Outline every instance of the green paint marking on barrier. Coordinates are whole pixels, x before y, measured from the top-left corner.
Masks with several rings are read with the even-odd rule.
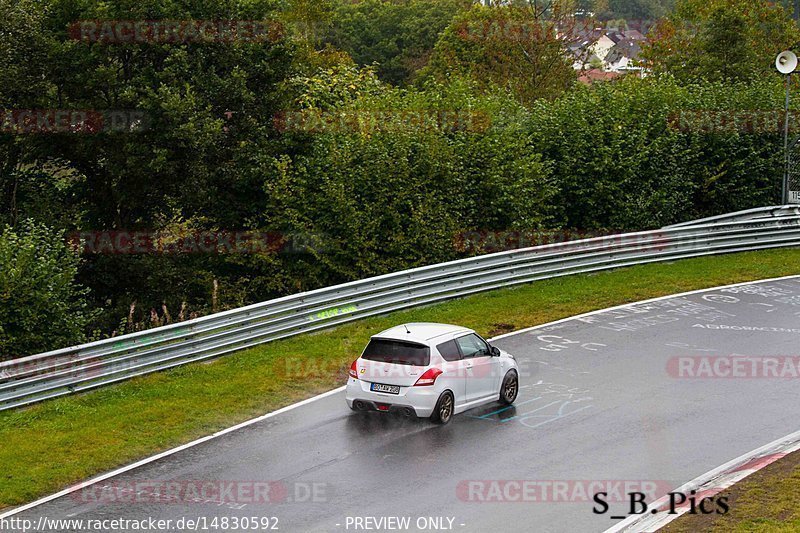
[[[131,340],[127,340],[125,341],[120,341],[114,344],[112,348],[115,350],[123,350],[135,345],[137,341]],[[147,340],[154,341],[158,341],[162,340],[169,335],[164,333],[165,334],[160,334],[153,337]]]
[[[308,316],[309,321],[320,320],[354,312],[358,309],[356,305],[351,305],[343,307],[328,309]]]

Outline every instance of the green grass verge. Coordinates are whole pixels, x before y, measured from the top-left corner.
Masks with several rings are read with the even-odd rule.
[[[795,452],[744,479],[719,495],[728,497],[729,511],[723,515],[684,515],[660,531],[667,533],[693,533],[699,531],[719,533],[740,532],[784,533],[800,531],[800,452]]]
[[[800,250],[773,250],[632,267],[598,274],[569,276],[477,295],[432,306],[362,320],[318,333],[282,340],[230,355],[206,364],[193,364],[83,394],[49,401],[24,409],[0,413],[0,508],[22,504],[86,478],[189,441],[343,384],[349,364],[355,359],[371,334],[400,322],[427,321],[464,324],[487,337],[597,309],[663,295],[726,284],[800,273]]]

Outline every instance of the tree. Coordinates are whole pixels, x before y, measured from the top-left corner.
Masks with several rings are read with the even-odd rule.
[[[278,30],[256,41],[246,38],[208,42],[146,40],[141,42],[102,42],[81,39],[80,21],[258,21],[272,26],[280,13],[277,0],[206,2],[202,0],[179,2],[112,0],[100,3],[86,0],[50,0],[19,2],[5,0],[0,21],[11,33],[0,30],[0,97],[4,108],[86,110],[101,116],[112,110],[132,111],[145,119],[121,130],[107,128],[93,133],[49,132],[14,135],[12,131],[0,134],[0,183],[2,221],[12,223],[30,216],[68,230],[159,231],[175,220],[190,222],[196,231],[259,229],[261,208],[265,201],[258,161],[282,149],[273,118],[289,105],[283,83],[295,73],[296,41]],[[173,309],[186,300],[199,307],[209,297],[213,277],[241,279],[252,273],[227,265],[224,256],[90,256],[81,266],[81,279],[93,286],[91,297],[113,314],[101,327],[110,332],[135,298],[142,309],[159,308],[165,300]]]
[[[29,220],[20,224],[19,230],[6,226],[0,233],[0,359],[9,359],[73,345],[85,341],[85,329],[93,314],[87,310],[86,291],[75,282],[79,260],[77,254],[67,246],[62,233]]]
[[[607,0],[607,2],[596,2],[595,14],[604,18],[609,18],[630,19],[640,21],[650,21],[658,19],[664,16],[672,9],[674,4],[673,0]]]
[[[154,220],[169,219],[177,215],[187,219],[199,213],[224,228],[237,227],[255,211],[248,207],[260,193],[260,186],[239,170],[254,153],[264,153],[275,134],[270,118],[285,107],[279,85],[292,73],[293,44],[279,35],[264,41],[234,40],[230,42],[194,43],[190,42],[96,43],[65,39],[49,56],[51,90],[47,107],[98,110],[137,110],[147,119],[140,128],[129,131],[76,135],[34,136],[44,156],[70,161],[70,166],[84,175],[87,183],[83,191],[88,208],[87,221],[91,228],[149,229]],[[76,20],[273,20],[278,15],[273,1],[240,2],[233,0],[209,3],[198,0],[176,3],[145,0],[132,6],[122,0],[100,3],[53,0],[57,6],[49,29],[57,35]]]
[[[322,41],[332,25],[335,0],[287,0],[281,14],[281,19],[291,26],[294,36],[312,48],[316,49]]]
[[[20,216],[34,209],[49,222],[63,222],[65,212],[70,209],[57,204],[59,200],[64,200],[65,183],[69,180],[60,162],[52,161],[46,171],[32,164],[34,157],[31,143],[23,137],[6,134],[9,110],[46,107],[46,97],[52,86],[48,80],[48,50],[54,45],[52,35],[46,30],[46,18],[49,10],[34,0],[0,0],[0,87],[0,224],[15,224]]]
[[[400,2],[393,0],[365,0],[360,2],[341,1],[335,12],[328,42],[350,54],[357,64],[363,66],[377,64],[377,74],[381,80],[397,85],[404,85],[412,79],[416,71],[425,65],[441,33],[451,22],[456,13],[471,6],[472,0],[407,0]]]
[[[567,48],[573,35],[574,21],[571,4],[555,2],[542,5],[524,2],[510,5],[483,6],[475,5],[471,10],[461,13],[445,31],[435,47],[429,66],[424,72],[425,76],[442,80],[454,77],[466,76],[475,81],[482,90],[489,90],[493,87],[501,87],[510,91],[523,103],[530,103],[539,98],[553,98],[564,92],[576,79]]]
[[[732,81],[751,81],[774,73],[774,58],[778,52],[795,44],[800,38],[800,32],[785,10],[780,6],[764,0],[679,0],[674,12],[658,23],[651,34],[651,42],[643,47],[642,56],[645,66],[657,75],[669,73],[682,82],[727,80]]]

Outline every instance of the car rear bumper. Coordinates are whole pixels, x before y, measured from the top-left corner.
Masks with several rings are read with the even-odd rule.
[[[414,408],[410,406],[397,404],[389,404],[382,402],[377,402],[366,400],[357,399],[347,403],[356,411],[372,411],[385,412],[392,414],[410,417],[419,417],[419,416]]]
[[[346,399],[348,406],[356,410],[367,411],[371,410],[402,414],[410,417],[409,408],[416,417],[430,417],[438,400],[439,394],[435,387],[403,387],[400,395],[395,395],[370,391],[366,381],[349,378],[346,390]]]

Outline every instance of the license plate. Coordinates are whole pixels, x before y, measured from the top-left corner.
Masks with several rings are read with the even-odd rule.
[[[400,387],[395,385],[388,385],[375,383],[371,383],[371,390],[375,392],[379,392],[391,394],[399,394],[400,390]]]

